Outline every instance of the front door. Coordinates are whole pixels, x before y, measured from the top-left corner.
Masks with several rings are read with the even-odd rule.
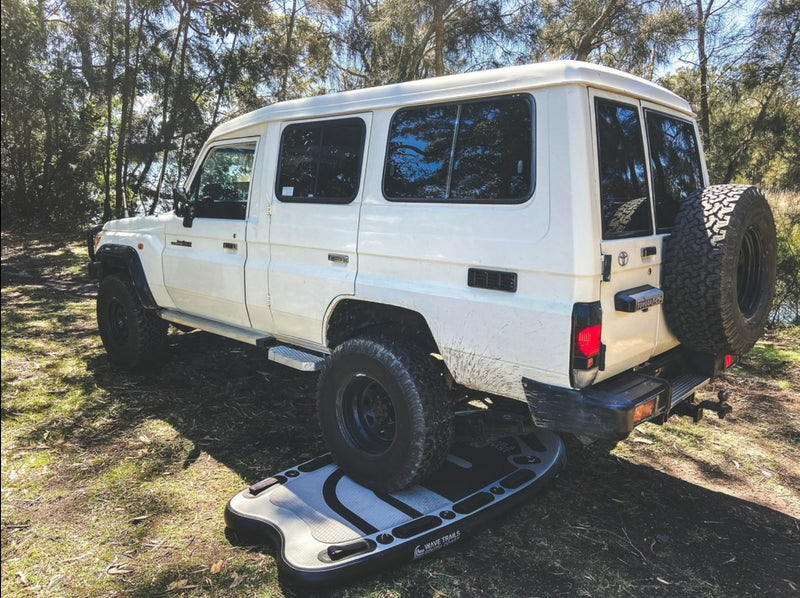
[[[245,300],[244,269],[247,256],[246,227],[256,146],[256,139],[248,139],[220,142],[209,148],[189,187],[189,205],[194,217],[189,221],[172,213],[166,227],[166,242],[162,259],[166,287],[177,308],[181,311],[218,321],[241,326],[250,326]]]

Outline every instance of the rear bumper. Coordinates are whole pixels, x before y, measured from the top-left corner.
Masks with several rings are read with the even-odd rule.
[[[671,377],[661,377],[640,373],[628,372],[582,390],[576,390],[552,386],[524,378],[522,382],[533,420],[537,427],[597,438],[621,440],[628,436],[635,426],[642,422],[667,416],[673,407],[693,394],[696,389],[709,381],[709,376],[692,373],[680,373]],[[635,417],[636,408],[651,401],[655,403],[653,412],[637,421]]]

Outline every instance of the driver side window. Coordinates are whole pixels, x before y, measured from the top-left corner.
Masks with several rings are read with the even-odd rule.
[[[212,148],[207,155],[191,186],[189,200],[194,205],[194,218],[209,218],[242,220],[246,218],[256,143],[252,142],[239,142]]]

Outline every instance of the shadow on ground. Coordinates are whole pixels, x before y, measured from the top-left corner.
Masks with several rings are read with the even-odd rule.
[[[474,534],[460,546],[433,557],[437,574],[462,595],[489,595],[502,585],[514,596],[576,595],[587,586],[586,576],[605,571],[598,583],[607,583],[608,576],[619,576],[618,587],[629,586],[637,595],[774,596],[795,594],[800,580],[800,526],[798,520],[762,506],[705,489],[651,468],[611,457],[606,446],[584,447],[568,440],[569,463],[563,476],[531,503]],[[171,335],[169,358],[161,370],[150,375],[122,377],[110,368],[104,354],[88,360],[96,384],[123,402],[133,417],[124,418],[131,427],[142,419],[159,418],[169,423],[194,445],[184,458],[185,467],[202,452],[237,472],[249,484],[326,451],[317,428],[314,400],[316,378],[266,361],[260,351],[198,332]],[[382,582],[401,580],[404,587],[434,587],[427,561],[377,575]],[[599,585],[594,595],[605,594]]]
[[[359,595],[391,586],[405,595],[494,596],[652,595],[657,596],[797,596],[800,583],[800,521],[757,504],[712,491],[662,473],[654,467],[637,465],[609,456],[608,447],[584,447],[569,441],[567,470],[547,491],[456,545],[422,561],[383,572],[348,587],[330,590],[332,595]],[[162,452],[163,462],[154,466],[154,476],[169,468],[188,468],[203,454],[237,473],[248,484],[325,452],[318,430],[314,400],[316,377],[267,362],[262,351],[200,332],[170,334],[168,354],[159,370],[139,375],[122,374],[112,368],[93,335],[91,317],[72,308],[87,299],[81,291],[86,281],[76,276],[74,288],[42,291],[40,279],[33,285],[27,275],[29,263],[3,259],[4,308],[7,301],[32,312],[54,314],[58,329],[39,333],[26,322],[31,317],[5,308],[4,349],[42,335],[42,340],[65,334],[85,348],[86,373],[65,380],[91,397],[66,417],[51,416],[27,432],[31,445],[53,433],[83,450],[115,443],[119,438],[130,437],[144,421],[161,420],[175,429],[181,440]],[[142,579],[134,595],[146,595],[157,588]],[[224,501],[241,489],[232,487],[219,504],[220,520],[208,524],[221,526]],[[13,297],[4,290],[14,284]],[[4,396],[3,421],[8,416]],[[14,417],[25,407],[16,405]]]

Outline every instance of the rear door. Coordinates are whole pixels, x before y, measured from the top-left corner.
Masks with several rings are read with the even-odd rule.
[[[664,239],[670,234],[680,203],[688,194],[705,185],[695,123],[667,109],[624,96],[592,90],[590,94],[593,111],[598,180],[602,217],[602,233],[601,250],[604,268],[600,294],[603,313],[602,341],[605,346],[605,377],[628,369],[678,344],[664,321],[662,309],[661,272]]]
[[[593,109],[602,222],[601,250],[604,268],[600,291],[603,316],[602,342],[605,346],[605,371],[607,376],[626,370],[649,359],[653,354],[657,343],[661,312],[660,270],[662,255],[662,237],[655,233],[642,108],[636,99],[593,90],[590,94]]]
[[[276,334],[284,338],[322,344],[323,336],[322,325],[328,308],[337,297],[353,295],[358,264],[357,241],[362,180],[366,161],[365,143],[369,136],[371,113],[350,116],[290,122],[282,125],[280,152],[275,187],[272,193],[270,232],[271,256],[269,271],[270,305]]]
[[[642,105],[646,131],[651,189],[654,205],[655,231],[662,240],[670,235],[681,202],[691,193],[708,185],[707,173],[703,169],[699,140],[699,133],[696,123],[685,116],[662,106],[642,101]],[[676,345],[678,341],[667,326],[662,314],[659,324],[655,353],[660,353]]]

